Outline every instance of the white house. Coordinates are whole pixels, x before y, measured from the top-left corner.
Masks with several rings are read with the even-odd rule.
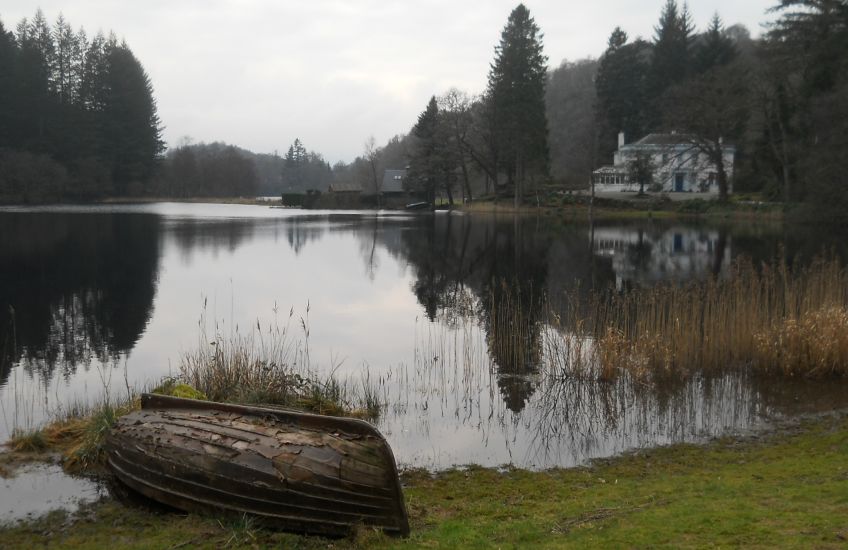
[[[693,136],[674,132],[665,134],[653,133],[634,143],[626,144],[623,131],[619,136],[618,150],[614,154],[613,165],[601,167],[593,172],[592,178],[596,191],[602,192],[617,191],[639,191],[639,183],[633,173],[637,159],[649,159],[653,180],[644,190],[659,192],[686,192],[718,194],[719,190],[716,167],[698,146]],[[721,145],[724,167],[731,191],[734,166],[735,148],[731,145]]]

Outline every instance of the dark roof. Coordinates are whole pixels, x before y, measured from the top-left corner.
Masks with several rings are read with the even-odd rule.
[[[624,165],[614,165],[616,166],[606,165],[608,166],[603,166],[593,171],[594,174],[618,174],[627,173],[627,167]]]
[[[386,169],[384,175],[381,190],[384,193],[396,193],[404,191],[403,180],[406,176],[406,170]]]
[[[337,182],[330,184],[329,189],[330,192],[362,192],[362,187],[359,183],[353,182]]]
[[[696,135],[687,133],[652,133],[633,143],[626,144],[618,150],[626,149],[631,147],[636,148],[665,148],[686,147],[690,148],[699,142]],[[724,142],[723,147],[726,150],[735,150],[735,146],[732,143]]]
[[[688,144],[692,142],[693,136],[688,134],[670,133],[651,133],[634,143],[636,145],[665,145]]]

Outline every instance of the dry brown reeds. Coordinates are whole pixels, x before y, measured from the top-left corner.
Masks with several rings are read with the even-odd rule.
[[[93,472],[104,467],[105,461],[103,443],[107,434],[117,418],[139,407],[140,403],[137,398],[131,397],[118,403],[107,399],[98,404],[74,409],[61,418],[55,420],[42,427],[31,430],[17,430],[13,432],[8,444],[11,451],[25,453],[56,453],[62,456],[62,465],[65,470],[71,472]]]
[[[329,375],[321,376],[311,369],[308,343],[309,335],[308,318],[298,318],[299,333],[291,330],[294,313],[291,309],[286,323],[282,325],[275,321],[265,328],[258,323],[245,334],[236,329],[227,336],[217,330],[213,338],[208,337],[202,318],[199,342],[196,348],[182,356],[179,367],[180,373],[175,382],[185,384],[211,401],[283,406],[300,409],[319,414],[376,419],[379,415],[382,404],[377,400],[377,390],[371,383],[367,370],[362,374],[361,391],[334,377],[335,368],[331,368]]]
[[[837,258],[819,257],[805,266],[791,265],[780,259],[759,266],[746,259],[736,260],[722,276],[682,285],[671,283],[621,292],[611,289],[580,294],[579,289],[565,295],[563,304],[553,305],[547,297],[534,297],[531,290],[502,282],[492,286],[488,310],[488,342],[490,355],[502,371],[507,365],[517,372],[542,368],[551,376],[609,381],[625,373],[642,382],[684,378],[694,374],[716,374],[743,369],[761,374],[813,378],[848,376],[848,272]]]
[[[605,378],[617,371],[626,371],[640,378],[683,376],[694,372],[711,373],[748,366],[761,373],[819,378],[848,375],[848,274],[837,259],[818,258],[806,267],[791,267],[780,261],[758,267],[745,260],[735,262],[726,278],[684,285],[669,284],[622,293],[603,293],[592,296],[586,325],[596,342],[598,367]]]

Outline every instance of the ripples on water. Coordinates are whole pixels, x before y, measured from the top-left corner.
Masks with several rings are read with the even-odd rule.
[[[273,323],[280,310],[304,316],[309,302],[309,352],[315,369],[330,370],[358,385],[366,369],[388,405],[379,423],[401,464],[439,468],[468,463],[538,468],[572,465],[638,447],[692,440],[755,426],[765,415],[788,414],[800,408],[837,404],[846,392],[837,385],[769,384],[739,376],[703,378],[653,389],[622,379],[610,385],[557,376],[538,351],[549,329],[539,317],[528,321],[517,352],[523,361],[499,353],[488,315],[502,281],[510,281],[531,311],[542,311],[542,296],[584,295],[594,288],[627,288],[725,275],[729,263],[741,254],[766,262],[783,250],[790,260],[810,258],[824,248],[846,246],[832,236],[768,227],[709,226],[659,222],[584,224],[545,218],[501,218],[488,215],[318,212],[231,205],[153,204],[149,205],[0,209],[0,298],[0,440],[14,428],[32,426],[73,403],[98,398],[107,386],[113,392],[150,384],[177,370],[181,353],[200,346],[198,322],[205,305],[209,321],[223,335]]]

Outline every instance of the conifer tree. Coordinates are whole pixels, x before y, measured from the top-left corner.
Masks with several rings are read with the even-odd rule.
[[[137,193],[144,190],[141,185],[152,177],[156,161],[164,149],[159,121],[153,96],[152,85],[145,71],[137,59],[125,44],[112,46],[107,53],[108,72],[106,76],[106,101],[104,111],[106,128],[102,147],[111,168],[116,191],[120,194]]]
[[[649,126],[653,128],[659,123],[660,115],[660,102],[662,94],[670,87],[683,81],[690,73],[691,66],[690,49],[692,44],[694,27],[686,4],[680,11],[676,0],[667,0],[661,14],[659,22],[655,29],[653,48],[653,55],[650,72],[650,91],[652,103],[649,115]]]
[[[704,36],[702,41],[697,47],[695,54],[696,66],[700,73],[706,72],[714,67],[726,65],[732,61],[736,57],[738,53],[732,39],[725,35],[724,28],[721,19],[717,12],[713,17],[709,27]]]
[[[543,53],[542,34],[528,10],[522,3],[511,12],[495,52],[495,58],[489,71],[487,93],[492,103],[494,131],[498,144],[500,163],[514,185],[514,198],[516,205],[521,201],[528,180],[537,175],[546,175],[548,166],[547,123],[545,108],[545,87],[547,75],[547,58]]]
[[[411,132],[416,138],[409,163],[408,180],[413,190],[423,195],[428,202],[434,203],[436,190],[440,172],[440,165],[442,161],[440,158],[441,150],[439,131],[439,112],[435,96],[431,98],[426,108],[419,116],[417,122]]]
[[[0,21],[0,148],[7,147],[14,143],[14,132],[17,100],[16,93],[17,83],[15,79],[17,52],[13,34],[5,30],[2,21]]]
[[[598,117],[601,125],[599,143],[599,158],[607,159],[614,149],[618,132],[622,131],[632,139],[644,134],[647,85],[646,74],[648,70],[648,53],[650,46],[645,42],[640,40],[629,44],[627,34],[617,26],[609,38],[607,50],[601,58],[596,80],[597,104]]]

